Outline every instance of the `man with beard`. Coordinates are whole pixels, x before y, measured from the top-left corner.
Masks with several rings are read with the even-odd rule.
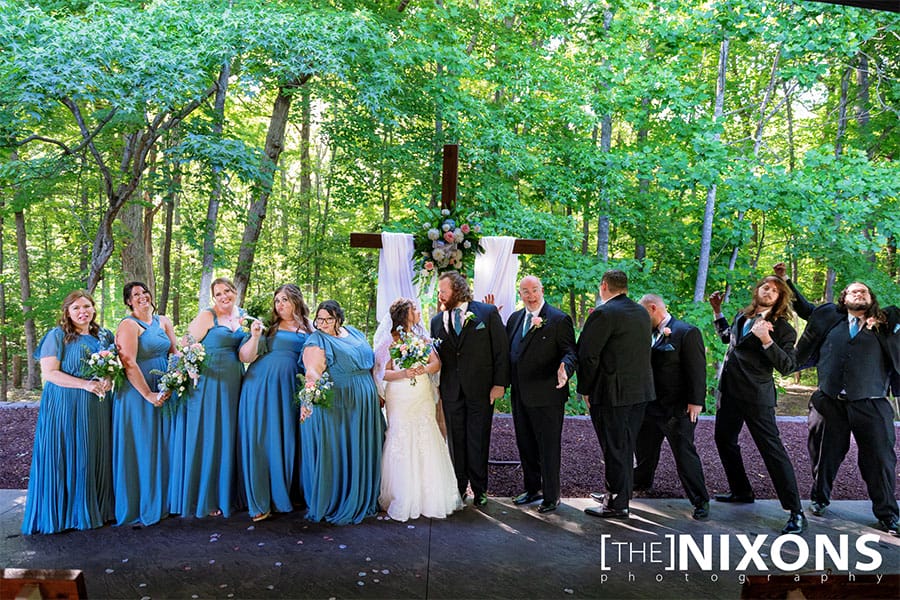
[[[719,381],[719,404],[715,428],[715,439],[731,492],[714,496],[716,501],[734,503],[754,503],[754,494],[743,463],[738,437],[745,422],[762,457],[782,507],[791,514],[781,533],[802,533],[806,525],[794,470],[780,437],[775,417],[776,391],[773,376],[773,368],[785,375],[794,371],[796,332],[787,319],[790,313],[791,293],[785,282],[773,275],[757,283],[751,304],[736,316],[730,328],[721,311],[723,295],[720,291],[711,295],[709,301],[716,316],[715,325],[722,341],[729,344],[724,360]]]
[[[853,282],[842,291],[837,303],[826,303],[814,308],[807,317],[807,327],[797,346],[798,365],[817,364],[818,388],[810,398],[808,425],[809,429],[808,446],[814,481],[810,496],[812,513],[820,517],[829,505],[833,482],[849,448],[851,433],[856,439],[860,472],[866,485],[879,526],[893,535],[900,535],[900,513],[895,495],[896,463],[893,409],[887,397],[891,378],[900,372],[900,309],[892,306],[880,309],[875,295],[868,286],[860,282]],[[797,296],[797,303],[806,300],[788,279],[788,284]],[[784,265],[780,263],[774,267],[776,274],[784,278]]]
[[[494,401],[503,396],[509,380],[509,346],[505,330],[496,306],[474,301],[466,279],[456,271],[441,274],[438,281],[439,297],[443,310],[433,317],[430,325],[431,335],[442,363],[440,383],[440,390],[451,456],[460,494],[464,499],[469,483],[474,494],[474,505],[479,507],[487,505],[488,461]]]

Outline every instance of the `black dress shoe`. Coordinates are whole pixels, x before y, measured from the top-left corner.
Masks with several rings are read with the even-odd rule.
[[[879,527],[894,536],[900,536],[900,521],[897,517],[893,517],[889,519],[879,519]]]
[[[513,504],[518,505],[529,504],[538,500],[543,500],[543,495],[539,492],[531,493],[526,491],[517,496],[512,499]]]
[[[608,498],[608,494],[604,493],[595,492],[591,492],[590,495],[591,499],[601,504],[605,504]]]
[[[486,493],[482,492],[475,495],[473,502],[473,506],[480,507],[486,506],[488,501]]]
[[[728,494],[719,494],[714,497],[716,501],[727,503],[754,503],[755,499],[753,495],[737,495],[730,491]]]
[[[797,534],[801,533],[806,529],[807,523],[807,519],[802,511],[792,511],[788,520],[781,532],[783,534]]]
[[[537,509],[537,512],[542,514],[545,513],[555,511],[561,502],[558,500],[554,502],[542,502]]]
[[[709,502],[704,502],[695,506],[692,516],[694,520],[705,520],[709,518]]]
[[[811,513],[816,516],[822,516],[826,510],[828,505],[822,502],[812,501],[809,506]]]
[[[584,509],[585,513],[592,516],[609,519],[613,518],[618,519],[629,519],[629,509],[617,509],[597,507],[589,507]]]

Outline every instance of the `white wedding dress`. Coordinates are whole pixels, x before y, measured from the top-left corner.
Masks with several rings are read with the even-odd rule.
[[[416,385],[411,385],[409,378],[386,382],[385,403],[388,425],[383,452],[381,486],[379,504],[393,520],[404,521],[421,517],[442,518],[463,507],[447,445],[438,428],[435,413],[436,409],[434,393],[429,375],[421,375],[416,378]]]

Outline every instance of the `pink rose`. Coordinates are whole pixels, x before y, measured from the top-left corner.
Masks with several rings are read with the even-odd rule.
[[[668,327],[664,327],[662,331],[663,336],[667,337],[671,335],[671,329]]]
[[[454,241],[454,236],[452,231],[449,231],[445,233],[443,237],[445,241],[449,243],[453,243]]]
[[[543,323],[543,319],[539,316],[533,316],[531,322],[531,326],[536,329],[542,327]]]
[[[464,224],[460,227],[461,230],[464,234],[468,234],[470,232],[470,228],[468,224]]]
[[[430,271],[434,269],[434,264],[432,263],[434,262],[428,261],[424,263],[424,268],[428,271]]]
[[[112,353],[108,350],[101,350],[98,354],[102,357],[107,357]]]

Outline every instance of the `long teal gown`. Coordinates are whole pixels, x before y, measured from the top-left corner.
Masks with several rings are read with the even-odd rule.
[[[305,346],[324,348],[329,375],[334,383],[331,407],[314,407],[311,416],[301,424],[302,476],[305,498],[309,508],[306,519],[341,525],[361,522],[363,518],[376,514],[385,426],[371,370],[374,363],[374,354],[362,333],[351,327],[343,326],[350,334],[343,338],[328,335],[318,331],[311,334]]]
[[[62,387],[45,381],[40,403],[24,518],[21,530],[23,534],[53,533],[71,529],[87,529],[99,527],[114,517],[111,465],[111,394],[102,399],[91,393],[80,389]],[[74,341],[65,344],[63,330],[57,326],[44,336],[35,354],[36,359],[54,356],[60,361],[60,369],[70,375],[81,377],[85,359],[101,348],[101,339],[88,335],[81,335]],[[103,349],[112,344],[113,334],[104,328],[100,333]]]
[[[234,332],[219,323],[213,313],[214,323],[202,341],[207,355],[197,386],[190,392],[184,404],[183,429],[184,456],[180,511],[183,516],[194,515],[201,518],[219,510],[225,517],[230,516],[238,503],[236,461],[237,419],[243,366],[238,357],[237,351],[245,333],[239,328]]]
[[[113,404],[113,475],[116,520],[118,525],[131,524],[149,525],[157,522],[169,515],[168,489],[169,485],[169,419],[165,412],[149,403],[127,380],[115,392]],[[151,391],[157,391],[159,376],[150,371],[166,371],[171,343],[158,317],[154,315],[150,325],[132,316],[125,317],[137,323],[143,330],[138,339],[136,361]]]
[[[240,456],[245,494],[250,515],[255,516],[270,512],[291,512],[293,505],[292,489],[299,486],[298,409],[294,400],[302,350],[308,336],[305,332],[277,330],[272,338],[264,336],[259,341],[259,356],[247,369],[242,384],[238,423]]]

